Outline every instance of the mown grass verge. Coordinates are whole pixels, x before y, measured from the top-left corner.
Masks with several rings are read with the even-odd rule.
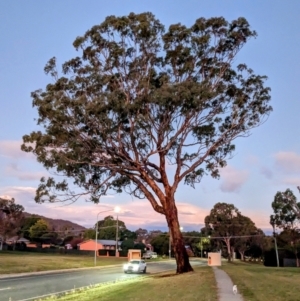
[[[129,280],[111,284],[101,285],[90,288],[74,290],[73,292],[69,292],[60,296],[54,296],[43,299],[48,301],[52,300],[67,301],[75,300],[86,301],[95,301],[99,300],[104,301],[133,301],[137,300],[152,301],[160,300],[169,301],[188,301],[192,300],[211,301],[217,301],[217,290],[213,272],[210,267],[196,267],[195,272],[179,275],[177,275],[172,272],[161,273],[148,277],[136,277]]]
[[[94,267],[94,257],[90,256],[78,255],[50,254],[33,253],[25,252],[0,252],[0,274],[24,273],[29,272],[33,272],[54,270],[65,269],[77,268]],[[122,264],[127,261],[127,258],[101,257],[97,257],[97,266],[105,266],[109,265]]]
[[[238,287],[239,292],[243,295],[245,301],[264,301],[268,300],[277,301],[299,301],[300,299],[299,289],[300,277],[300,268],[284,268],[266,267],[260,264],[256,264],[239,262],[234,263],[225,263],[221,268],[230,276],[232,280]]]

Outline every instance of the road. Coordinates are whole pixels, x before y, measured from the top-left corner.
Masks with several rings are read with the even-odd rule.
[[[97,269],[91,269],[68,272],[64,272],[40,275],[18,277],[14,278],[0,279],[0,301],[31,301],[46,295],[65,291],[86,286],[111,281],[125,279],[131,277],[139,277],[146,274],[124,274],[122,270],[122,266],[116,267],[104,267]],[[175,269],[175,261],[170,261],[147,263],[147,274],[150,274]],[[194,266],[201,266],[206,265],[206,263],[199,261],[191,260],[191,264]]]

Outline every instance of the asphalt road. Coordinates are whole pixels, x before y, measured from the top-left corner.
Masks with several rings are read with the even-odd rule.
[[[46,295],[62,292],[76,288],[84,287],[90,285],[111,281],[120,280],[132,277],[139,277],[146,274],[124,274],[122,270],[122,266],[116,267],[104,267],[97,269],[80,270],[76,271],[31,276],[27,276],[3,279],[0,279],[0,301],[31,301]],[[165,262],[147,263],[147,274],[150,274],[175,269],[176,266],[175,261],[163,261]],[[191,264],[195,266],[207,265],[204,262],[191,260]]]

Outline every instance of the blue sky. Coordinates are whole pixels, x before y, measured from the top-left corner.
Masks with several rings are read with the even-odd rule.
[[[291,188],[297,196],[296,186],[300,184],[300,99],[300,61],[298,57],[300,46],[300,1],[263,1],[203,0],[193,1],[165,0],[139,1],[135,0],[103,1],[99,0],[31,1],[10,1],[0,1],[0,34],[1,38],[0,75],[0,194],[13,197],[29,212],[42,214],[51,217],[65,218],[86,226],[91,226],[99,211],[107,210],[118,204],[122,208],[121,217],[130,228],[145,227],[150,229],[165,228],[166,224],[162,217],[153,211],[146,201],[136,200],[127,195],[103,198],[101,206],[83,202],[67,206],[42,204],[35,204],[33,200],[34,191],[38,184],[38,180],[45,172],[32,156],[23,153],[19,150],[23,135],[38,129],[34,120],[37,116],[36,112],[32,107],[30,92],[43,87],[52,79],[45,76],[42,68],[51,57],[56,56],[59,64],[75,56],[76,52],[71,45],[77,36],[82,35],[92,26],[101,23],[107,15],[126,15],[131,12],[136,13],[150,11],[166,25],[180,22],[189,26],[199,17],[223,16],[229,21],[241,16],[246,18],[259,36],[247,44],[237,57],[237,62],[245,63],[257,73],[269,76],[267,83],[271,88],[273,111],[266,123],[253,131],[250,137],[236,140],[236,153],[223,171],[220,181],[207,177],[194,189],[182,186],[178,189],[177,198],[180,214],[180,222],[184,228],[198,230],[205,216],[216,202],[226,202],[235,204],[245,215],[249,215],[260,227],[267,228],[271,209],[271,203],[276,192]]]

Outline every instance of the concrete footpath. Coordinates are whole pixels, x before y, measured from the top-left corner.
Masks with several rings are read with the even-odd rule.
[[[242,297],[239,293],[235,294],[233,292],[233,285],[234,285],[227,273],[222,270],[217,268],[218,267],[212,267],[214,272],[215,277],[217,284],[219,301],[243,301]]]

